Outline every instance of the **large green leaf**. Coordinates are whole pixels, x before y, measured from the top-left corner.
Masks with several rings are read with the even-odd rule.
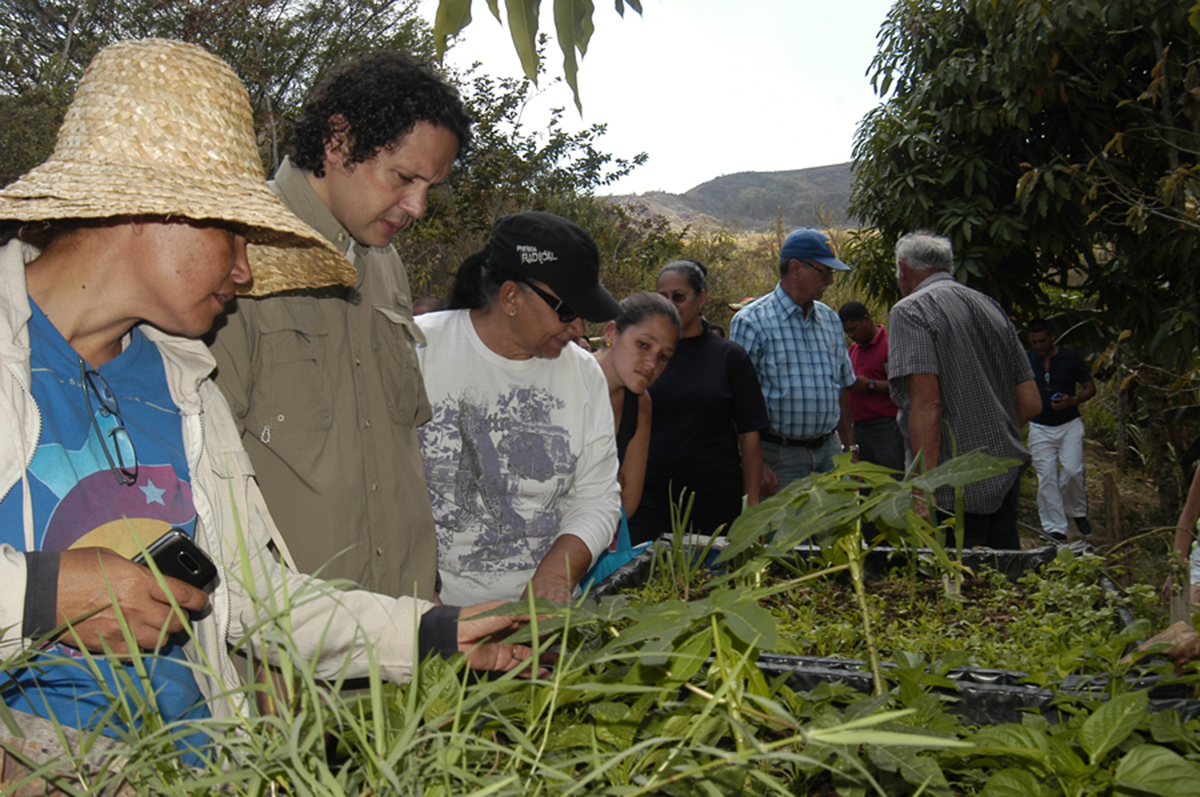
[[[728,532],[729,543],[716,560],[718,564],[729,560],[752,546],[795,514],[796,509],[789,497],[785,495],[776,495],[745,511],[735,520]]]
[[[577,81],[577,68],[576,49],[581,56],[586,54],[586,49],[593,31],[592,15],[594,10],[592,0],[554,0],[554,11],[556,30],[563,59],[563,66],[566,81],[572,90],[577,109],[582,113],[582,106]]]
[[[745,643],[766,650],[773,650],[778,644],[777,621],[772,613],[758,604],[756,597],[752,594],[740,593],[730,590],[716,590],[711,597],[713,606],[722,612],[724,621],[730,631]]]
[[[1122,758],[1117,768],[1115,793],[1122,795],[1157,795],[1161,797],[1193,797],[1200,792],[1200,766],[1187,760],[1165,747],[1144,744],[1133,748]]]
[[[969,739],[977,746],[976,753],[982,755],[1015,755],[1038,761],[1044,761],[1049,750],[1048,738],[1045,733],[1022,725],[1009,724],[982,729]]]
[[[911,491],[898,489],[891,490],[877,498],[872,493],[873,502],[866,515],[872,520],[877,519],[894,528],[903,528],[907,523],[907,517],[913,506],[913,497]]]
[[[1052,736],[1047,740],[1049,753],[1047,759],[1054,771],[1061,777],[1081,777],[1088,773],[1089,767],[1075,751],[1072,745],[1062,737]]]
[[[594,749],[597,736],[603,738],[604,726],[597,726],[577,724],[568,727],[552,735],[547,741],[546,750],[568,750],[574,748]],[[614,747],[621,749],[629,745],[619,745],[613,741]],[[605,741],[612,741],[610,738]]]
[[[953,793],[941,769],[932,757],[920,755],[921,751],[908,747],[902,747],[867,745],[866,751],[870,760],[878,767],[883,770],[900,774],[908,784],[925,787],[923,793],[938,795],[942,797],[951,797]]]
[[[1124,741],[1129,735],[1146,717],[1149,704],[1149,697],[1147,691],[1139,690],[1116,696],[1103,704],[1083,723],[1079,733],[1078,741],[1088,755],[1091,763],[1098,764],[1108,752]]]
[[[1044,792],[1038,779],[1026,769],[1008,768],[999,771],[990,776],[981,793],[981,797],[1037,797]]]
[[[456,36],[472,21],[471,10],[471,0],[440,0],[435,16],[434,35],[436,50],[436,57],[440,60],[444,55],[447,39],[452,36]]]
[[[711,634],[705,629],[675,647],[669,663],[668,679],[673,683],[681,684],[687,681],[700,670],[712,652],[713,642]]]
[[[1192,736],[1186,728],[1178,711],[1172,710],[1164,710],[1153,713],[1150,717],[1149,728],[1152,738],[1157,742],[1161,744],[1187,745],[1191,740]]]
[[[532,82],[537,83],[539,60],[537,49],[537,37],[539,21],[540,0],[505,0],[511,38],[522,64],[525,75]]]
[[[618,750],[626,750],[632,743],[641,717],[633,715],[629,705],[623,703],[607,702],[599,702],[588,707],[588,713],[594,721],[596,737],[610,743]]]
[[[808,487],[803,495],[792,499],[800,505],[795,517],[781,522],[768,549],[784,553],[814,536],[846,529],[853,526],[860,513],[860,500],[855,491],[829,490],[826,482]]]
[[[639,612],[633,625],[621,631],[619,635],[607,643],[601,652],[606,654],[617,650],[631,647],[646,640],[655,638],[668,642],[674,639],[694,622],[711,611],[710,605],[705,602],[695,602],[685,603],[675,599],[647,608],[647,612]]]
[[[922,475],[914,477],[908,484],[912,487],[926,491],[931,491],[939,487],[962,487],[993,476],[998,476],[1021,464],[1015,460],[994,458],[977,451],[972,452],[954,457]]]

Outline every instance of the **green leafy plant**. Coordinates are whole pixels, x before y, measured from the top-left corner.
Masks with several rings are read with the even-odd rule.
[[[1084,712],[1073,722],[1053,727],[1040,718],[1031,718],[1021,725],[1009,724],[981,730],[969,737],[977,746],[962,758],[976,765],[986,762],[986,780],[979,793],[987,797],[1043,794],[1070,797],[1087,794],[1158,795],[1169,797],[1195,794],[1200,784],[1200,764],[1175,751],[1146,741],[1146,735],[1180,744],[1196,758],[1195,735],[1200,726],[1195,720],[1185,725],[1174,710],[1149,715],[1147,693],[1131,691],[1100,704],[1090,713]],[[979,781],[985,771],[976,769],[973,780]],[[952,751],[943,757],[949,759],[958,755]]]
[[[1004,472],[1015,463],[974,452],[954,458],[923,474],[910,473],[898,481],[891,470],[868,462],[851,463],[849,454],[834,458],[837,465],[832,472],[794,481],[772,497],[743,513],[729,530],[730,543],[718,559],[718,564],[759,546],[763,557],[779,559],[787,557],[796,546],[814,539],[833,550],[833,562],[847,564],[853,583],[877,694],[882,694],[885,689],[863,584],[863,564],[868,549],[863,546],[862,527],[869,522],[883,533],[881,538],[928,548],[943,570],[958,580],[963,566],[951,560],[932,527],[913,510],[913,489],[932,495],[938,487],[949,486],[958,489],[974,481]],[[762,562],[750,562],[741,569],[761,569]],[[960,553],[962,541],[960,532],[958,542]]]

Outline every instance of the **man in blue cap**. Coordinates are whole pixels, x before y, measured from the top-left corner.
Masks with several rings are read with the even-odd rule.
[[[761,433],[764,465],[764,487],[768,490],[814,473],[832,470],[834,454],[847,451],[857,456],[846,391],[856,378],[847,351],[841,321],[836,311],[819,300],[838,273],[852,268],[837,258],[831,241],[817,229],[803,227],[788,234],[780,253],[780,279],[774,290],[738,312],[733,319],[729,337],[744,348],[754,364],[767,406],[772,428]]]

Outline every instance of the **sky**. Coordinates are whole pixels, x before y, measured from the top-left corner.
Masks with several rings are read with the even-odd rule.
[[[532,129],[555,107],[565,108],[564,123],[571,130],[602,122],[608,126],[598,148],[624,158],[646,151],[649,161],[600,193],[682,192],[719,176],[748,171],[784,171],[848,162],[858,121],[879,103],[865,74],[876,49],[876,36],[893,0],[643,0],[643,17],[627,7],[624,19],[615,12],[613,0],[595,0],[595,30],[578,75],[584,114],[580,117],[565,81],[545,88],[527,111],[523,121]],[[522,69],[507,30],[490,13],[486,0],[473,0],[473,20],[447,55],[447,64],[462,69],[479,60],[487,74],[519,77]],[[561,56],[556,39],[547,47],[549,77],[562,76]],[[553,35],[552,0],[542,0],[541,30]],[[437,0],[423,0],[423,13],[432,24]]]

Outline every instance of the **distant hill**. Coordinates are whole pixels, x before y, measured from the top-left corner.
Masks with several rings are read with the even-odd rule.
[[[664,216],[677,225],[715,225],[730,221],[745,230],[765,230],[774,226],[778,215],[782,212],[783,227],[821,226],[820,210],[835,226],[847,226],[852,222],[847,212],[851,183],[851,163],[835,165],[783,172],[748,172],[722,176],[704,183],[681,195],[662,192],[614,196],[609,199],[639,213]]]

